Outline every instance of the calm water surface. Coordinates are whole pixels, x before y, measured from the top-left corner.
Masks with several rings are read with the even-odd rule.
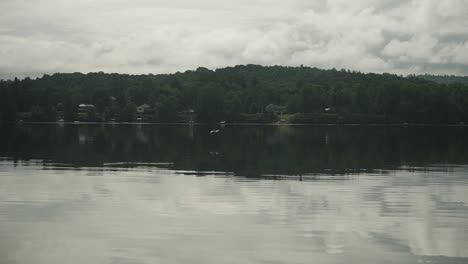
[[[2,125],[0,133],[0,263],[270,263],[468,263],[468,132],[466,128],[408,127],[388,127],[228,126],[221,128],[204,126],[108,125],[35,125],[10,126]],[[220,129],[220,133],[208,133],[212,129]]]

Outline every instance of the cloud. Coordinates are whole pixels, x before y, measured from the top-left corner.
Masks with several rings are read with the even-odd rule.
[[[384,48],[382,53],[390,57],[404,57],[413,61],[421,60],[425,60],[430,61],[436,53],[435,49],[438,44],[438,40],[430,36],[426,35],[427,36],[420,36],[411,38],[410,40],[404,41],[397,40],[395,39],[389,42]]]
[[[468,2],[463,0],[438,1],[434,0],[393,1],[387,0],[370,1],[366,0],[347,1],[343,0],[292,0],[287,2],[278,0],[228,1],[211,0],[193,1],[184,0],[164,1],[135,0],[131,2],[120,0],[81,1],[37,0],[1,0],[0,8],[0,78],[11,78],[15,76],[40,75],[44,73],[103,71],[129,73],[163,73],[193,69],[199,66],[214,68],[238,64],[255,63],[269,65],[305,65],[326,68],[345,68],[372,72],[417,73],[468,74],[468,60],[465,54],[468,38]]]

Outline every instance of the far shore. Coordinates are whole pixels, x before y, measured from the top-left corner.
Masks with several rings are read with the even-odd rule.
[[[24,121],[16,122],[4,121],[0,121],[0,124],[16,124],[20,125],[25,124],[45,124],[68,125],[184,125],[188,126],[193,125],[205,125],[214,126],[214,125],[223,127],[224,126],[399,126],[403,127],[410,126],[421,126],[444,127],[467,127],[468,125],[464,124],[441,124],[419,123],[288,123],[284,122],[264,123],[235,123],[237,122],[229,123],[197,123],[175,122],[117,122],[113,121],[109,122],[94,122],[80,121],[66,122],[54,121],[56,122],[49,121],[45,122],[33,121]]]

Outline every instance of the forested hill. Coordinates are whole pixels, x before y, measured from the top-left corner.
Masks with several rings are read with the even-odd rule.
[[[468,76],[463,76],[443,75],[430,75],[427,74],[423,75],[418,75],[417,77],[428,80],[443,84],[460,83],[467,85],[468,85]]]
[[[218,122],[222,120],[229,122],[278,122],[325,123],[426,123],[457,124],[461,122],[468,123],[468,86],[458,83],[442,84],[415,77],[404,77],[388,74],[367,74],[342,70],[322,70],[318,68],[245,65],[225,68],[213,71],[203,68],[182,73],[153,75],[137,75],[94,73],[84,74],[78,73],[46,75],[38,79],[10,80],[0,82],[0,119],[10,121],[28,120],[33,121],[110,121],[184,122],[191,120],[198,122]]]

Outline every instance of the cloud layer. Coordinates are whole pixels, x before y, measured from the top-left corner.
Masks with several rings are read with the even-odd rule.
[[[163,73],[181,71],[202,66],[213,68],[250,63],[269,65],[304,65],[325,68],[346,68],[355,70],[404,74],[415,73],[432,73],[468,75],[468,0],[357,0],[353,1],[343,0],[241,0],[237,1],[215,0],[175,0],[171,1],[153,0],[126,1],[122,0],[0,0],[0,78],[35,76],[53,72],[98,71],[129,73]]]

